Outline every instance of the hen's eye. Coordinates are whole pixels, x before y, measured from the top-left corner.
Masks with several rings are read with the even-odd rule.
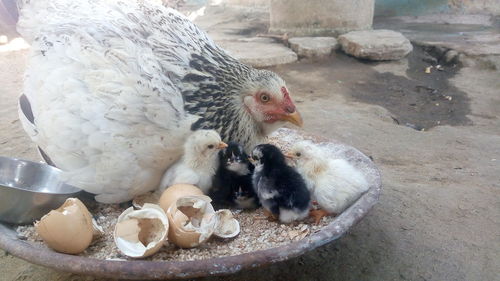
[[[260,97],[260,98],[263,103],[267,103],[270,99],[270,97],[268,95],[264,94],[263,93]]]
[[[212,144],[208,145],[209,150],[210,149],[213,149],[215,146]]]
[[[300,157],[301,155],[300,151],[299,153],[298,151],[296,154],[297,157]]]
[[[252,156],[252,159],[256,161],[258,160],[258,157],[256,156]]]

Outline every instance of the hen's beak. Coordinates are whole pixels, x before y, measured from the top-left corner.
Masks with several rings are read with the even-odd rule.
[[[220,142],[218,146],[218,149],[223,149],[229,146],[225,143],[224,142]]]
[[[296,110],[292,113],[287,114],[282,117],[282,120],[289,122],[299,127],[302,127],[303,125],[303,121],[300,113]]]

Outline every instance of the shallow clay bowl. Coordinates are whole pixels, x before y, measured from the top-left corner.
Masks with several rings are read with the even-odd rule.
[[[280,129],[270,137],[269,141],[286,150],[292,144],[303,139],[309,139],[323,146],[328,149],[328,157],[344,158],[363,171],[370,184],[370,189],[365,193],[351,206],[318,232],[312,234],[301,240],[279,247],[232,256],[228,256],[203,260],[189,261],[144,261],[140,260],[124,261],[101,260],[57,253],[47,249],[42,249],[18,238],[15,227],[0,223],[0,247],[13,255],[33,263],[64,271],[82,274],[86,274],[117,279],[178,279],[231,274],[246,269],[267,265],[296,257],[339,238],[364,217],[377,201],[381,190],[381,182],[379,173],[371,160],[359,151],[349,146],[333,141],[311,136],[291,129]]]

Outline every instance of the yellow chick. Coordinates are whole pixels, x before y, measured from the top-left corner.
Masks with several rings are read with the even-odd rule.
[[[353,203],[361,194],[368,190],[369,185],[363,174],[346,160],[342,159],[334,159],[328,158],[322,148],[308,141],[303,141],[294,145],[287,155],[287,157],[295,161],[297,170],[305,180],[306,184],[312,195],[312,199],[318,203],[320,210],[311,210],[310,215],[315,218],[317,224],[323,216],[330,215],[336,215],[340,213]]]
[[[226,143],[222,142],[220,135],[214,130],[198,130],[188,137],[184,146],[184,155],[173,165],[167,170],[162,179],[159,190],[162,192],[168,187],[175,184],[191,184],[197,186],[207,195],[212,185],[212,181],[219,163],[218,156],[219,150],[228,147]]]

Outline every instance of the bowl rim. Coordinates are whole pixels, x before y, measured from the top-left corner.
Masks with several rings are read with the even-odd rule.
[[[237,255],[190,261],[105,260],[64,254],[41,248],[20,239],[13,228],[0,223],[0,247],[13,255],[33,263],[66,272],[118,279],[182,279],[233,274],[243,270],[265,266],[290,259],[301,255],[333,241],[339,238],[366,215],[378,201],[382,188],[382,183],[380,173],[374,163],[364,154],[352,146],[345,145],[357,155],[364,162],[368,163],[376,174],[374,179],[367,191],[329,224],[320,230],[301,240],[284,245],[268,249],[245,253]],[[328,141],[343,144],[333,140]]]
[[[0,177],[0,189],[7,189],[25,192],[37,194],[63,195],[75,194],[81,192],[82,189],[72,185],[66,183],[62,181],[59,181],[64,191],[57,192],[49,190],[41,191],[27,189],[21,186],[12,186],[4,184]],[[54,173],[59,176],[62,172],[62,170],[56,167],[47,164],[42,162],[38,162],[17,158],[16,157],[0,156],[0,161],[6,160],[10,162],[26,163],[31,165],[38,166],[44,168],[48,168],[52,174]]]
[[[381,191],[381,185],[380,181],[374,185],[352,205],[333,221],[318,232],[313,234],[306,238],[292,243],[272,248],[231,256],[218,257],[210,259],[189,261],[162,261],[128,260],[124,261],[110,260],[105,260],[59,253],[33,245],[18,238],[14,229],[10,228],[4,224],[0,223],[0,247],[14,256],[24,259],[32,263],[71,273],[91,275],[100,277],[141,280],[146,279],[182,279],[233,274],[243,270],[264,266],[283,261],[296,257],[338,239],[363,218],[377,202]]]

